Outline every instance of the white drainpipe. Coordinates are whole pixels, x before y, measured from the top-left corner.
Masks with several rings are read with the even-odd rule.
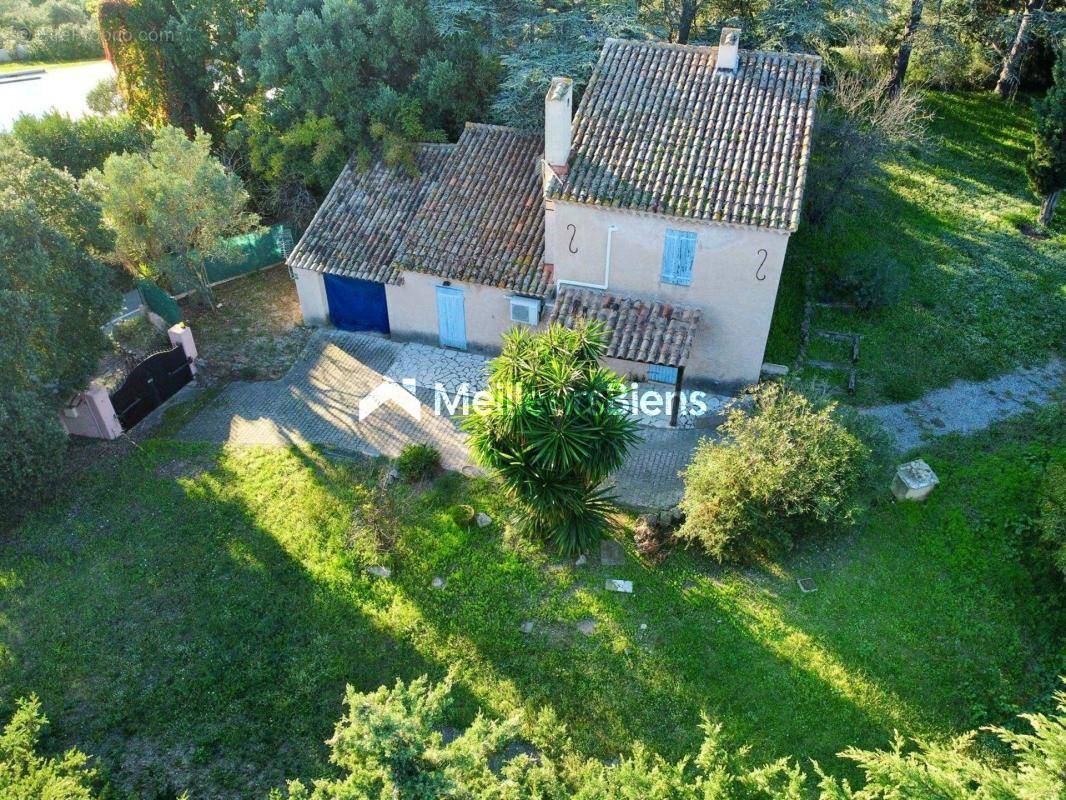
[[[602,285],[598,284],[582,282],[570,280],[557,280],[557,288],[563,284],[595,289],[606,290],[609,284],[611,261],[613,233],[619,228],[615,225],[610,225],[607,229],[607,236],[605,257],[604,276]]]

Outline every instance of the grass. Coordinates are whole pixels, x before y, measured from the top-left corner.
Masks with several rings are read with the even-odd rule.
[[[820,310],[815,326],[863,334],[856,402],[863,404],[912,400],[932,388],[960,379],[981,380],[1023,364],[1042,363],[1066,344],[1066,214],[1058,214],[1048,239],[1032,239],[1017,231],[1018,220],[1035,221],[1037,203],[1027,187],[1024,165],[1031,143],[1032,122],[1025,99],[1007,105],[988,93],[957,94],[929,93],[924,104],[932,116],[929,147],[886,163],[872,205],[849,214],[830,231],[817,231],[803,226],[792,239],[767,350],[767,360],[790,364],[796,355],[802,311],[802,274],[806,268],[842,267],[862,259],[894,257],[909,275],[909,286],[899,302],[872,314]]]
[[[90,59],[88,60],[83,60],[64,62],[25,61],[9,62],[0,64],[0,75],[7,73],[30,69],[36,69],[43,68],[50,71],[55,70],[98,63],[103,59]]]
[[[36,691],[53,723],[47,746],[54,751],[75,743],[99,757],[118,796],[167,797],[187,789],[196,798],[258,796],[287,777],[312,777],[327,769],[325,740],[338,716],[345,682],[365,689],[426,673],[437,679],[454,666],[459,694],[454,723],[465,724],[479,707],[492,714],[549,712],[566,725],[577,749],[607,758],[639,739],[672,758],[695,751],[701,710],[723,723],[729,744],[751,743],[756,757],[814,757],[831,770],[849,774],[834,754],[847,745],[883,746],[895,728],[909,735],[947,736],[1029,707],[1062,668],[1059,612],[1044,601],[1023,554],[1021,521],[1033,513],[1035,487],[1051,447],[1064,448],[1061,419],[1044,414],[977,438],[948,440],[925,454],[943,483],[925,505],[894,505],[883,492],[862,523],[842,539],[818,541],[765,568],[721,569],[685,551],[655,569],[636,560],[628,533],[621,538],[630,555],[622,568],[572,567],[507,531],[458,528],[449,511],[462,502],[506,520],[507,507],[490,482],[448,474],[428,486],[394,488],[382,506],[373,464],[329,461],[314,450],[227,449],[154,440],[23,523],[0,548],[0,716],[11,712],[14,698]],[[634,580],[631,597],[603,592],[606,577]],[[373,579],[364,569],[377,562],[393,567],[392,580]],[[395,541],[390,555],[376,555],[371,544],[380,534]],[[591,617],[600,627],[591,637],[577,633],[573,623]],[[818,592],[803,595],[795,584],[798,577],[813,578]],[[533,635],[519,632],[524,620],[535,620]],[[430,587],[433,576],[446,578],[443,590]]]

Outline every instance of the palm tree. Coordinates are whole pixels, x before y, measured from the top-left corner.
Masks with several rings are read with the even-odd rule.
[[[608,476],[622,465],[629,446],[637,440],[636,428],[618,401],[626,387],[616,374],[599,364],[609,340],[602,324],[594,322],[572,330],[555,324],[541,334],[518,328],[505,335],[502,354],[491,363],[487,401],[479,403],[465,422],[474,456],[484,466],[494,471],[521,508],[520,527],[554,544],[565,556],[586,551],[606,531],[612,498],[602,484]]]

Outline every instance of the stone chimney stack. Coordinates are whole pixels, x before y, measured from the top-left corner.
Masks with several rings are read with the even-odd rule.
[[[561,77],[554,77],[545,97],[544,159],[557,175],[564,176],[566,172],[571,146],[572,98],[573,81],[569,78]]]
[[[721,72],[735,73],[737,69],[741,30],[737,28],[727,28],[722,29],[719,47],[717,52],[716,71]]]

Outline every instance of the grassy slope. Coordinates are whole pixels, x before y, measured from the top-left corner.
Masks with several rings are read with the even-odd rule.
[[[681,552],[653,571],[632,559],[622,568],[573,568],[497,531],[459,530],[446,511],[465,498],[499,519],[505,515],[490,485],[446,475],[429,491],[396,498],[394,581],[371,580],[363,568],[374,561],[351,514],[368,499],[365,466],[329,463],[311,451],[228,451],[156,440],[105,477],[31,518],[0,548],[0,714],[10,712],[13,697],[36,691],[54,723],[49,747],[79,744],[102,758],[118,785],[139,796],[189,788],[194,797],[248,796],[286,776],[309,776],[324,768],[325,746],[347,681],[363,689],[425,673],[438,678],[455,663],[460,687],[459,723],[480,706],[494,713],[553,709],[584,752],[608,756],[639,738],[673,757],[697,747],[701,709],[723,723],[732,743],[752,742],[756,756],[808,755],[841,770],[833,755],[846,745],[882,746],[895,728],[910,734],[945,735],[1011,714],[1059,664],[1050,662],[1052,621],[1019,560],[1014,521],[1029,512],[1049,429],[1025,423],[997,437],[943,444],[928,456],[944,483],[928,504],[875,506],[865,526],[843,541],[808,548],[766,571],[719,569]],[[606,576],[634,579],[634,596],[611,595],[600,589]],[[599,620],[600,631],[586,639],[571,624],[585,616]],[[819,591],[803,596],[794,581],[812,576]],[[525,618],[538,621],[532,637],[518,631]],[[443,591],[429,587],[434,574],[448,579]]]
[[[930,126],[931,148],[887,163],[875,204],[845,219],[833,230],[822,234],[804,227],[793,237],[767,352],[767,360],[790,364],[796,353],[801,307],[802,272],[807,264],[846,263],[885,254],[897,260],[909,273],[909,288],[899,303],[873,315],[822,313],[816,323],[822,327],[863,333],[858,402],[869,403],[911,399],[957,378],[982,379],[1047,357],[1066,343],[1066,214],[1058,214],[1053,237],[1040,242],[1018,234],[1012,219],[1035,220],[1036,202],[1028,191],[1023,167],[1031,142],[1031,122],[1024,100],[1008,106],[988,94],[928,94],[925,106],[934,116]],[[834,360],[842,354],[817,350],[826,344],[814,342],[811,357]]]

